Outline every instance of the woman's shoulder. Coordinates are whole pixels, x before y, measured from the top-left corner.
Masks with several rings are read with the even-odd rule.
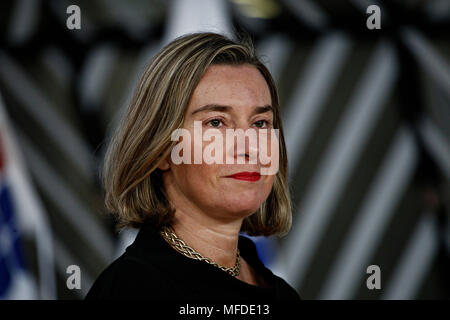
[[[122,255],[104,269],[95,281],[85,298],[88,300],[111,299],[155,299],[164,296],[165,291],[169,294],[169,288],[170,282],[165,274],[159,269],[151,264],[140,261],[126,255]]]
[[[286,300],[296,300],[301,299],[299,295],[295,289],[282,278],[276,275],[268,268],[264,264],[260,259],[258,254],[256,245],[254,241],[250,238],[244,235],[240,235],[239,239],[240,243],[240,248],[244,255],[246,259],[250,262],[251,266],[257,270],[263,278],[265,282],[269,283],[269,286],[275,289],[277,299]]]
[[[281,300],[301,300],[301,298],[298,292],[288,283],[283,279],[277,275],[273,275],[277,280],[277,298]]]

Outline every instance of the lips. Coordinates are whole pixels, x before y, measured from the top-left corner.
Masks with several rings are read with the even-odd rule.
[[[249,181],[253,182],[258,181],[261,177],[260,173],[258,172],[241,172],[228,176],[227,177],[239,180]]]

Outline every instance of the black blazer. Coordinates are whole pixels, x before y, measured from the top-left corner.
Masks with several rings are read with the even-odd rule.
[[[267,287],[261,287],[248,284],[207,263],[189,258],[179,253],[167,243],[153,226],[145,225],[140,230],[134,242],[126,249],[125,253],[118,258],[101,273],[88,293],[85,299],[172,299],[179,300],[190,299],[209,300],[244,299],[261,300],[300,299],[299,295],[290,285],[267,269],[258,257],[254,241],[244,236],[239,237],[238,245],[242,257],[264,278],[268,285]]]

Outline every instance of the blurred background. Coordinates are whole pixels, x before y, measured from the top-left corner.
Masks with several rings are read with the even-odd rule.
[[[184,33],[204,30],[229,34],[245,31],[251,35],[262,58],[273,74],[279,88],[290,167],[290,183],[294,208],[292,230],[286,237],[254,238],[261,258],[270,269],[294,286],[304,299],[450,299],[450,291],[450,0],[229,0],[108,0],[70,1],[17,0],[0,3],[0,299],[82,299],[100,272],[120,254],[137,232],[130,230],[118,235],[103,206],[103,193],[99,177],[105,150],[117,119],[126,107],[143,68],[165,43]],[[369,290],[366,284],[369,265],[379,266],[381,275],[381,288]],[[81,287],[72,289],[67,284],[73,274],[73,264],[81,271]],[[380,29],[368,29],[376,20],[367,9],[370,4],[380,7]],[[73,4],[78,6],[80,21],[75,20],[76,9],[66,10]],[[68,28],[79,23],[80,29]]]

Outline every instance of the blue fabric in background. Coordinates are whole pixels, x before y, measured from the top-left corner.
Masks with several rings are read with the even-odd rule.
[[[14,221],[12,197],[6,184],[0,181],[0,299],[5,297],[12,283],[14,271],[20,269],[25,269],[24,255],[22,249],[20,241],[20,237]]]
[[[266,267],[270,268],[274,261],[276,254],[276,239],[272,237],[266,237],[260,236],[258,237],[250,236],[244,233],[240,234],[251,239],[255,243],[258,255],[260,259]]]

